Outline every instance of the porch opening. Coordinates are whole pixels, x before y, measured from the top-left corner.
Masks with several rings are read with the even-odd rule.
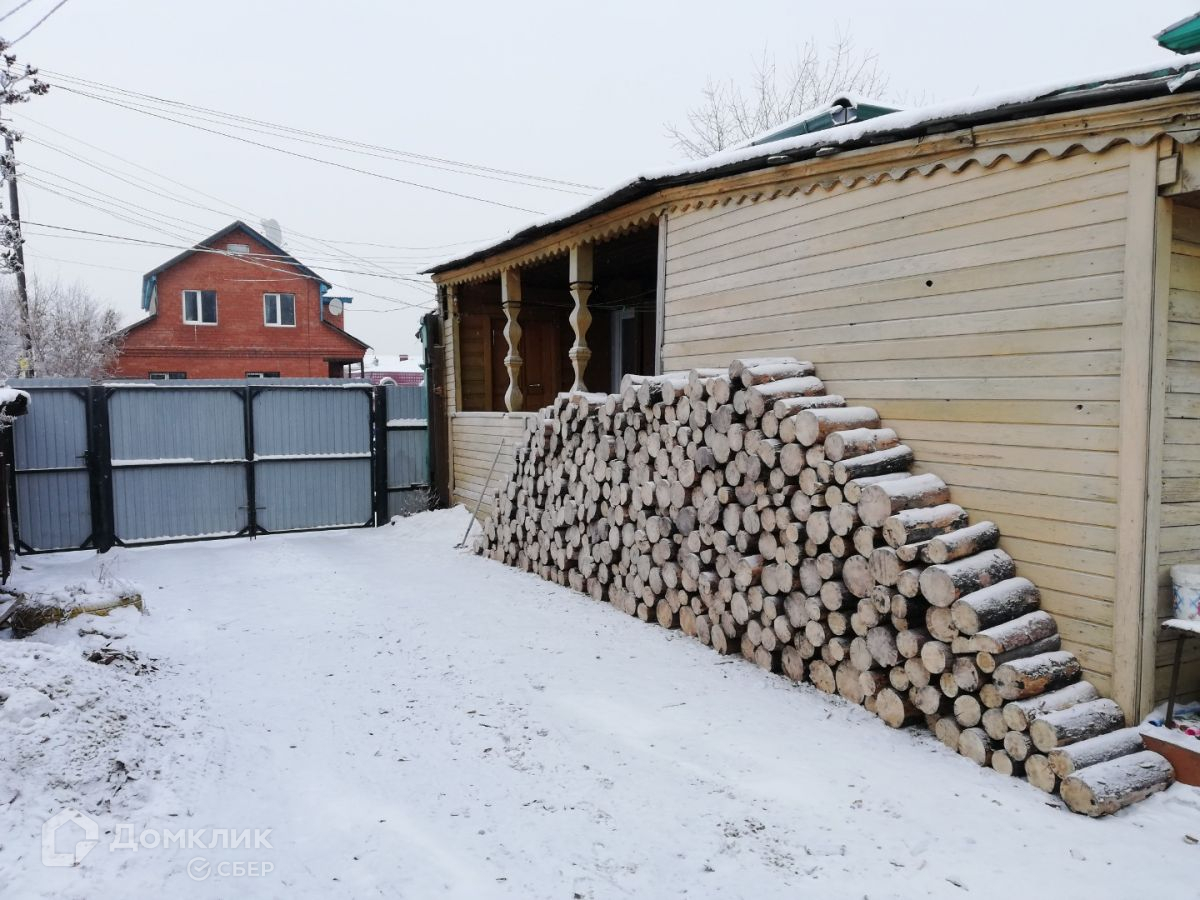
[[[591,391],[616,391],[623,374],[653,374],[657,358],[656,317],[658,225],[650,224],[593,246],[592,290],[586,306],[593,317],[585,337],[592,354],[584,372],[584,384]],[[558,393],[571,389],[574,378],[569,352],[576,341],[570,318],[575,302],[571,292],[570,255],[566,252],[518,269],[520,290],[516,316],[521,333],[518,343],[519,369],[516,380],[522,396],[521,410],[534,410],[550,404]],[[501,276],[457,286],[459,391],[458,411],[505,411],[509,376],[505,361],[510,349],[505,334],[507,319],[502,301]]]

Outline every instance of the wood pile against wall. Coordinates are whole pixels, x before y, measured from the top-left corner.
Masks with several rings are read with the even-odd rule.
[[[811,364],[788,358],[735,360],[729,367],[624,379],[620,394],[565,394],[533,418],[476,550],[667,628],[679,628],[722,654],[738,653],[762,667],[864,706],[893,728],[924,723],[946,745],[978,763],[1060,795],[1072,811],[1102,816],[1170,785],[1174,773],[1164,758],[1145,750],[1115,704],[1082,679],[1079,659],[1061,648],[1054,617],[1039,608],[1039,589],[1017,573],[993,522],[971,523],[936,474],[911,475],[913,453],[870,407],[848,407],[841,397],[826,394]]]

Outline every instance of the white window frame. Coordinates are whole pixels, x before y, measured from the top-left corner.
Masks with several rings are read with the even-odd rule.
[[[214,300],[214,318],[212,322],[203,321],[203,294],[210,291],[194,289],[187,289],[182,292],[182,316],[184,324],[199,326],[216,326],[219,320],[218,301],[217,291],[213,290]],[[194,320],[187,317],[187,300],[188,294],[196,294],[196,310],[199,318]]]
[[[264,306],[263,319],[265,327],[288,328],[296,328],[296,305],[295,294],[283,292],[268,292],[263,295]],[[268,305],[273,298],[276,308],[276,318],[282,321],[282,305],[281,298],[290,297],[292,301],[293,322],[288,324],[281,321],[273,322],[268,321]]]

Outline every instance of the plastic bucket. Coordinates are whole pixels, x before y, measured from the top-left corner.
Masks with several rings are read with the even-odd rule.
[[[1200,619],[1200,564],[1174,565],[1170,569],[1173,591],[1173,618],[1195,620]]]

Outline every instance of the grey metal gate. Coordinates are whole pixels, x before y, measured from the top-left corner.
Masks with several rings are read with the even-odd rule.
[[[369,383],[365,389],[251,388],[250,406],[252,425],[257,528],[266,531],[276,531],[373,524],[372,425],[372,396]]]
[[[23,553],[129,544],[202,539],[274,532],[383,524],[389,516],[424,508],[428,491],[427,429],[424,425],[425,388],[404,386],[373,387],[367,382],[287,379],[233,381],[121,382],[98,385],[59,379],[28,379],[20,385],[32,395],[29,413],[12,430],[15,478],[11,490],[17,549]]]
[[[380,413],[386,432],[385,440],[379,442],[387,449],[383,457],[387,467],[383,477],[386,490],[386,505],[382,510],[388,517],[406,514],[428,508],[432,504],[431,490],[427,391],[422,387],[388,385],[383,388]]]
[[[162,388],[152,385],[106,388],[112,472],[113,540],[126,543],[183,538],[230,536],[248,531],[246,458],[244,432],[244,387],[192,387],[186,389]],[[34,391],[32,405],[36,405],[41,393]]]

